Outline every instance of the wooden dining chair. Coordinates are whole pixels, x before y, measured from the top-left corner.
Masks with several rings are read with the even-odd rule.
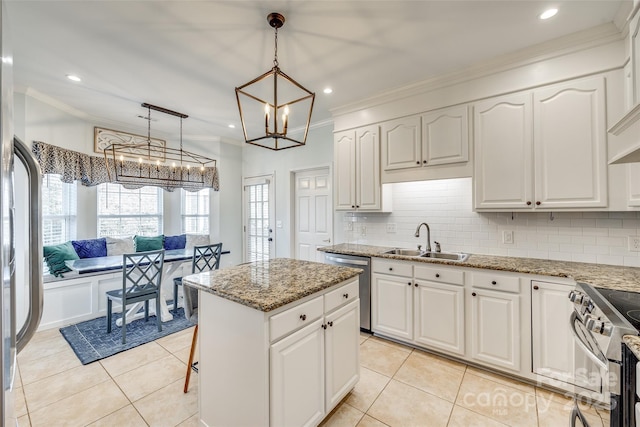
[[[198,362],[193,362],[198,333],[198,290],[188,286],[183,286],[183,292],[185,317],[195,324],[193,334],[184,387],[184,393],[187,393],[192,370],[198,373]],[[192,272],[200,272],[217,269],[219,268],[222,249],[222,242],[217,244],[198,246],[194,246],[194,258],[192,264]]]
[[[149,317],[149,300],[156,299],[156,319],[158,331],[162,330],[160,310],[161,285],[165,250],[161,250],[123,254],[123,273],[122,288],[106,292],[107,302],[107,333],[111,333],[112,315],[112,307],[114,300],[122,305],[122,344],[126,344],[126,311],[128,305],[140,302],[145,302],[145,322]]]

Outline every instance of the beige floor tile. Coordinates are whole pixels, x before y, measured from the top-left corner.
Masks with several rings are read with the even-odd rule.
[[[183,393],[183,381],[179,380],[135,402],[134,405],[149,425],[154,427],[175,426],[190,418],[198,412],[198,390],[197,383],[193,383],[188,393]]]
[[[190,327],[182,331],[166,336],[155,341],[155,342],[163,347],[167,350],[172,353],[180,350],[191,345],[192,338],[193,332],[194,327]]]
[[[83,426],[98,420],[108,415],[129,404],[128,400],[116,385],[111,380],[107,380],[84,391],[67,397],[52,404],[34,411],[30,412],[32,426],[37,427],[41,426],[48,427],[54,426],[58,427],[67,426]]]
[[[115,377],[114,380],[130,400],[134,402],[180,379],[184,378],[185,372],[185,366],[171,354],[162,358]]]
[[[191,346],[190,346],[183,348],[174,352],[173,355],[179,359],[180,361],[186,365],[188,362]],[[198,357],[197,346],[196,347],[196,351],[194,355],[194,362],[197,361]]]
[[[602,420],[604,425],[607,426],[610,424],[610,411],[605,409],[597,409],[597,411],[600,416]]]
[[[22,373],[18,362],[15,366],[16,373],[15,374],[15,380],[14,387],[23,387],[22,377]]]
[[[15,415],[19,417],[27,414],[27,407],[23,388],[19,387],[14,389],[15,403]]]
[[[87,427],[111,427],[116,426],[139,427],[146,427],[147,425],[133,405],[130,404],[88,425]]]
[[[513,426],[524,426],[528,427],[537,425],[536,398],[535,393],[526,393],[519,389],[472,374],[467,370],[465,374],[456,400],[456,404],[505,424]]]
[[[70,349],[69,345],[59,332],[57,335],[50,338],[29,342],[28,344],[18,356],[18,360],[22,368],[25,368],[28,363],[35,360],[56,354]]]
[[[31,424],[30,419],[28,415],[23,415],[17,419],[19,427],[31,427]]]
[[[542,407],[542,409],[546,408],[550,402],[556,403],[565,407],[567,411],[571,411],[574,405],[574,397],[568,394],[562,394],[553,392],[539,388],[536,388],[536,397],[538,409],[538,413]],[[579,403],[580,410],[584,413],[590,413],[594,415],[600,416],[597,411],[597,405],[593,405],[589,402],[581,400]]]
[[[412,352],[393,378],[453,403],[455,400],[464,375],[464,365],[452,367],[453,362],[422,352]]]
[[[363,343],[360,347],[360,356],[361,366],[368,368],[389,377],[393,376],[404,362],[410,353],[400,349],[380,343],[380,342],[370,338]]]
[[[364,413],[346,403],[342,402],[328,417],[323,420],[320,426],[325,427],[355,427],[363,417]]]
[[[82,364],[71,348],[58,353],[24,363],[21,372],[22,384],[29,384],[76,367],[82,366]]]
[[[390,378],[364,367],[361,367],[360,372],[360,379],[346,399],[346,403],[361,411],[366,412],[390,380]]]
[[[361,344],[372,336],[372,334],[360,331],[360,344]]]
[[[467,371],[471,374],[485,378],[495,382],[497,382],[510,387],[518,389],[526,393],[535,393],[535,387],[533,386],[509,377],[505,376],[486,370],[472,366],[468,366]]]
[[[191,417],[176,426],[177,427],[200,427],[199,420],[199,414],[196,414]]]
[[[100,360],[100,362],[107,372],[113,377],[115,377],[132,370],[148,364],[171,354],[161,346],[154,342],[151,342]]]
[[[378,420],[366,414],[365,414],[358,424],[357,427],[384,427],[388,425],[386,424],[385,424]]]
[[[372,406],[367,413],[372,417],[390,426],[419,426],[423,427],[440,426],[446,426],[453,404],[398,381],[392,380],[387,386]]]
[[[47,340],[53,338],[59,337],[62,335],[61,334],[58,328],[53,328],[45,330],[36,332],[29,342],[30,343],[32,343],[43,340]]]
[[[506,425],[485,416],[469,410],[457,405],[455,405],[453,410],[447,427],[467,427],[471,426],[478,427],[504,427]]]
[[[390,340],[374,336],[370,336],[370,340],[383,344],[404,352],[409,353],[413,351],[413,348]]]
[[[94,363],[88,365],[80,366],[27,385],[23,387],[29,411],[33,411],[86,390],[98,384],[110,379],[107,373],[100,364]]]
[[[554,426],[569,425],[570,415],[572,407],[568,405],[564,405],[550,400],[545,406],[541,405],[538,408],[538,417],[540,426]],[[600,416],[594,411],[582,411],[583,415],[585,416],[590,427],[604,427]]]

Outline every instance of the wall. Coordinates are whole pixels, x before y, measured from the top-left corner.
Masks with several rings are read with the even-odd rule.
[[[291,172],[317,167],[330,166],[333,159],[333,127],[332,123],[310,129],[305,146],[276,151],[246,144],[243,150],[243,177],[249,177],[275,173],[276,221],[282,221],[282,228],[275,228],[275,257],[293,257],[292,209],[291,202],[292,197]]]
[[[422,226],[419,238],[414,237],[416,227],[423,222],[429,223],[432,239],[441,243],[443,251],[459,251],[472,253],[582,262],[640,267],[640,252],[630,252],[627,247],[627,236],[640,236],[640,212],[580,212],[518,213],[507,213],[478,213],[472,211],[472,178],[455,179],[393,184],[393,212],[389,214],[371,213],[340,213],[335,229],[340,228],[345,242],[354,243],[415,248],[417,244],[426,245],[426,230]],[[514,244],[502,243],[502,231],[514,231]],[[388,224],[395,224],[396,232],[387,232]],[[352,223],[353,231],[344,231],[349,227]]]
[[[220,179],[220,192],[211,192],[211,209],[210,228],[212,241],[223,241],[225,250],[232,250],[231,254],[223,257],[223,265],[236,264],[241,262],[241,240],[239,234],[228,231],[240,228],[237,219],[240,215],[240,203],[236,200],[241,179],[241,148],[217,141],[199,142],[184,140],[185,149],[204,153],[218,160]],[[35,140],[92,155],[101,155],[94,152],[93,144],[94,126],[113,128],[113,124],[89,122],[59,109],[31,96],[16,93],[14,105],[16,112],[16,134],[29,145]],[[97,233],[97,192],[95,187],[85,187],[78,183],[78,211],[83,214],[78,215],[76,239],[94,238]],[[164,211],[164,234],[179,234],[181,229],[180,206],[180,191],[168,192],[164,191],[163,195]],[[141,129],[121,129],[141,134]]]

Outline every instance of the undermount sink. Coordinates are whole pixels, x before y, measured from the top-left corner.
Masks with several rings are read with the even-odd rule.
[[[421,251],[423,250],[409,249],[395,248],[385,252],[383,254],[397,255],[413,257],[418,257],[456,261],[464,262],[469,258],[469,254],[463,253],[437,252],[429,251],[431,252]]]

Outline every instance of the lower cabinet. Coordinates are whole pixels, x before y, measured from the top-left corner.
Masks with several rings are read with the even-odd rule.
[[[387,336],[405,341],[411,341],[413,338],[413,278],[410,276],[395,276],[384,274],[373,273],[372,278],[372,330]]]

